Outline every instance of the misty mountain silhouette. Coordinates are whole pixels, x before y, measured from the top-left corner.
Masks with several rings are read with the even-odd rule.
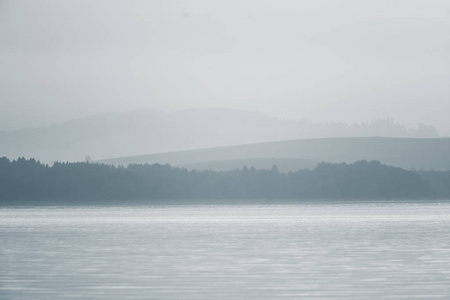
[[[314,167],[317,162],[350,163],[361,160],[377,160],[389,165],[409,169],[417,169],[450,170],[450,138],[425,139],[401,138],[362,137],[358,138],[333,138],[294,140],[213,148],[125,157],[98,161],[103,163],[125,166],[132,163],[139,164],[168,163],[174,166],[186,167],[190,169],[202,169],[227,170],[245,165],[259,168],[275,164],[279,166],[281,171],[295,171],[299,169]],[[284,161],[284,165],[279,163]]]
[[[145,109],[120,113],[114,112],[93,115],[85,118],[70,121],[57,125],[33,129],[25,129],[12,132],[0,132],[0,154],[11,158],[22,157],[33,157],[47,163],[55,161],[82,161],[88,155],[95,160],[117,157],[193,149],[298,139],[334,137],[359,137],[376,136],[399,137],[438,137],[437,131],[432,127],[420,124],[416,129],[409,129],[390,120],[381,120],[366,124],[347,125],[338,123],[319,124],[304,120],[297,121],[277,119],[260,113],[227,109],[197,109],[169,112]]]

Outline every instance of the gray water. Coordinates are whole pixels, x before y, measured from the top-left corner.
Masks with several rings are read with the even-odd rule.
[[[371,299],[450,298],[450,202],[417,203],[309,203],[290,205],[244,205],[107,207],[0,208],[0,299],[258,299]]]

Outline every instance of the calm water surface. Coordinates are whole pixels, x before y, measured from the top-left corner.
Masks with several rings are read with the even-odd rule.
[[[373,299],[450,298],[450,202],[416,202],[412,203],[310,203],[290,205],[251,205],[94,207],[0,208],[0,299],[257,299]]]

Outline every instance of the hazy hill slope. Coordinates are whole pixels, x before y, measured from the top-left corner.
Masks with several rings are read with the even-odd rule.
[[[360,160],[378,160],[386,164],[407,169],[414,168],[419,169],[450,170],[450,138],[426,139],[398,138],[364,138],[335,138],[292,140],[286,141],[233,146],[155,154],[110,159],[99,161],[104,163],[126,165],[133,163],[168,163],[175,166],[197,165],[207,169],[209,163],[225,161],[256,159],[297,159],[314,161],[337,162],[354,162]]]
[[[281,172],[292,172],[304,169],[312,169],[316,167],[319,161],[303,159],[285,158],[249,158],[245,159],[225,160],[199,162],[181,164],[177,164],[176,167],[185,168],[189,170],[202,170],[227,171],[237,169],[241,169],[244,165],[250,168],[252,167],[256,169],[271,169],[273,165],[276,165]]]
[[[259,113],[227,109],[194,109],[190,110],[168,112],[153,110],[138,110],[120,113],[109,113],[99,114],[47,127],[20,130],[13,132],[0,132],[0,155],[14,159],[20,156],[35,158],[47,163],[55,161],[83,161],[88,154],[94,160],[134,155],[224,146],[309,138],[368,136],[407,137],[439,137],[434,128],[419,124],[417,128],[409,129],[390,120],[381,120],[370,123],[349,125],[337,123],[320,124],[302,120],[282,120]]]

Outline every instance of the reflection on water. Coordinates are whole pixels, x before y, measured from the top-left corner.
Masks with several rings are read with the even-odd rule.
[[[0,208],[0,299],[238,299],[309,298],[317,299],[450,298],[450,203],[424,203],[352,203],[340,204],[326,203],[289,205],[167,206],[128,207]]]

